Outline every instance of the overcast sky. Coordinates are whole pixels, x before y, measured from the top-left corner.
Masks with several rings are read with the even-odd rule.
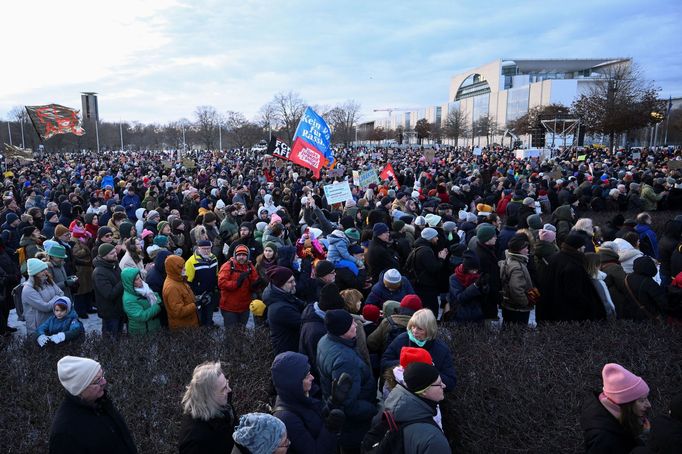
[[[261,106],[279,92],[296,91],[310,104],[332,105],[351,98],[362,104],[362,122],[385,115],[371,110],[390,107],[422,107],[447,103],[450,76],[498,58],[552,58],[631,57],[661,89],[661,97],[682,96],[682,48],[679,44],[682,9],[680,0],[631,1],[625,0],[521,1],[405,1],[308,1],[197,0],[35,1],[3,1],[0,25],[3,64],[0,73],[0,117],[5,118],[12,106],[57,103],[80,109],[80,91],[99,92],[100,118],[110,121],[166,122],[184,117],[191,119],[197,105],[214,105],[219,111],[236,110],[253,119]]]

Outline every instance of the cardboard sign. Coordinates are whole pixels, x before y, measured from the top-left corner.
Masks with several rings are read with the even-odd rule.
[[[586,155],[579,155],[577,158],[578,161],[585,161],[586,157]]]
[[[473,155],[476,156],[481,156],[482,154],[482,149],[481,147],[477,147],[473,149]]]
[[[355,170],[352,171],[353,184],[356,186],[360,187],[360,175],[359,171]]]
[[[639,152],[633,152],[631,156],[633,160],[634,159],[640,159],[641,157],[641,153]]]
[[[344,202],[353,198],[350,187],[348,181],[344,181],[336,183],[325,185],[324,188],[325,196],[328,204],[332,205],[332,204]]]
[[[162,160],[162,164],[165,169],[169,169],[173,168],[173,161],[167,160]]]
[[[194,160],[183,158],[182,160],[182,164],[185,168],[190,169],[195,168],[196,166],[196,164]]]
[[[435,150],[425,150],[424,152],[424,156],[427,162],[430,163],[432,162],[435,157]]]

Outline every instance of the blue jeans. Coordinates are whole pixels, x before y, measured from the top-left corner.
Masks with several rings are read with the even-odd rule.
[[[123,325],[123,320],[116,318],[112,318],[110,319],[102,319],[102,334],[108,334],[117,337],[122,333]]]
[[[226,329],[237,326],[241,325],[242,327],[247,325],[248,320],[249,316],[249,312],[248,310],[244,312],[240,313],[225,311],[221,309],[221,313],[223,317],[224,325]]]

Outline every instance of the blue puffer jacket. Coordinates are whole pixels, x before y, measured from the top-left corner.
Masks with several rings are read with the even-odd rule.
[[[452,355],[447,345],[438,339],[427,341],[423,348],[429,352],[433,360],[435,367],[439,370],[441,378],[446,387],[446,392],[451,392],[455,389],[456,383],[456,373],[452,359]],[[381,361],[381,370],[384,371],[389,368],[399,365],[400,354],[402,347],[420,347],[411,342],[406,331],[396,337],[383,354]]]
[[[404,296],[411,294],[416,294],[409,280],[404,276],[402,276],[402,286],[395,291],[391,291],[383,284],[383,271],[379,277],[378,281],[374,284],[366,301],[366,304],[372,304],[380,308],[382,308],[385,301],[391,300],[400,302]]]
[[[267,316],[274,355],[287,351],[297,351],[301,326],[301,314],[304,307],[305,303],[294,295],[287,293],[275,286],[269,284],[263,293],[263,299],[264,303],[267,307]]]
[[[476,285],[472,284],[465,288],[453,272],[449,279],[449,289],[448,300],[454,313],[454,320],[460,322],[471,322],[482,321],[484,318],[481,306],[482,300],[482,295],[481,291]]]
[[[317,350],[319,340],[328,332],[324,323],[323,316],[316,311],[316,303],[307,305],[303,311],[301,318],[301,329],[298,347],[298,351],[306,356],[311,367],[314,377],[319,378],[316,365]]]
[[[350,375],[353,385],[342,405],[342,409],[346,415],[346,421],[343,427],[339,443],[342,447],[349,448],[359,447],[361,441],[365,433],[369,430],[373,416],[377,413],[376,401],[376,382],[369,367],[358,354],[355,350],[355,340],[347,340],[331,334],[326,334],[318,343],[317,362],[323,396],[325,400],[330,397],[332,382],[340,377],[344,372]]]
[[[285,424],[291,445],[288,453],[303,454],[331,453],[336,452],[337,443],[337,436],[329,432],[323,424],[323,404],[320,400],[309,397],[304,394],[302,384],[310,367],[306,357],[300,353],[286,352],[277,356],[273,362],[271,370],[273,383],[277,393],[273,415],[279,419]]]
[[[161,295],[163,290],[163,285],[166,278],[165,263],[166,258],[173,254],[166,250],[160,250],[154,260],[154,266],[149,271],[147,275],[146,282],[153,291]]]
[[[652,229],[649,224],[637,224],[635,228],[635,232],[639,235],[640,241],[640,249],[644,254],[649,256],[655,259],[658,259],[658,243],[657,238],[655,233]]]
[[[38,335],[44,335],[49,336],[63,332],[65,333],[65,340],[72,340],[80,336],[84,333],[84,328],[76,313],[72,308],[72,304],[68,298],[59,298],[54,301],[53,306],[59,302],[66,303],[67,307],[67,313],[62,319],[58,319],[55,315],[52,315],[39,326],[36,331]]]
[[[341,260],[347,260],[355,263],[355,258],[349,253],[350,242],[343,232],[335,230],[327,238],[329,245],[327,256],[327,260],[335,264]]]

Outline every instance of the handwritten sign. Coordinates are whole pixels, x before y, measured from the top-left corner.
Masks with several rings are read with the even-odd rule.
[[[344,202],[353,198],[350,187],[348,181],[345,181],[326,185],[324,187],[325,196],[328,204],[332,204]]]
[[[358,186],[363,187],[369,187],[370,184],[374,184],[378,183],[378,177],[376,172],[374,169],[370,169],[360,174],[359,178],[359,182]]]

